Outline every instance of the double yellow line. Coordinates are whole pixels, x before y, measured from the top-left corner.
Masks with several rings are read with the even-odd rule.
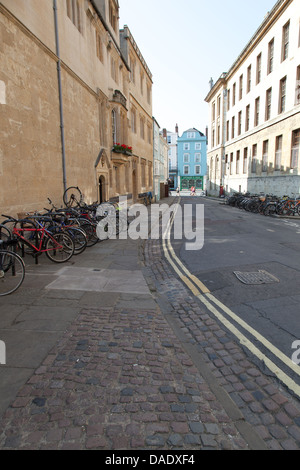
[[[195,276],[188,270],[177,256],[170,242],[170,233],[177,210],[177,208],[173,213],[162,236],[162,243],[164,254],[169,263],[182,281],[190,290],[221,323],[229,330],[233,333],[240,343],[244,346],[255,356],[264,363],[275,376],[300,398],[300,386],[294,381],[275,364],[252,343],[231,321],[235,322],[246,331],[251,334],[256,341],[260,343],[278,359],[296,374],[300,377],[300,366],[295,364],[291,359],[284,354],[258,332],[250,326],[221,302],[213,296],[207,287]],[[228,315],[225,318],[224,314]],[[179,201],[177,207],[179,206]]]

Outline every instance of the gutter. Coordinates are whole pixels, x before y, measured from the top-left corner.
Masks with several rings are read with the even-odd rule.
[[[64,125],[63,102],[62,91],[61,68],[60,50],[59,45],[58,23],[57,14],[57,0],[53,0],[54,19],[55,29],[56,51],[57,59],[58,85],[59,97],[60,119],[61,136],[62,154],[62,159],[63,181],[63,186],[65,192],[67,188],[66,173],[66,161],[65,148]]]

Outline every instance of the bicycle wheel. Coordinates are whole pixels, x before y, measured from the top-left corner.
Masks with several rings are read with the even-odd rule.
[[[77,255],[81,253],[86,249],[87,245],[87,237],[85,231],[77,227],[68,227],[66,230],[72,239],[74,243],[74,255]]]
[[[96,230],[97,236],[100,241],[106,240],[109,239],[115,239],[117,235],[118,235],[120,230],[119,227],[120,226],[118,217],[105,217],[100,221],[98,222]]]
[[[47,239],[45,248],[47,249],[46,254],[49,259],[54,262],[58,263],[62,263],[67,261],[71,258],[74,253],[74,244],[72,238],[67,233],[63,232],[59,232],[54,234],[53,234]]]
[[[79,188],[77,187],[70,187],[68,188],[67,188],[63,195],[63,201],[66,207],[70,208],[73,207],[78,207],[82,204],[83,200],[83,196]]]
[[[96,225],[93,224],[87,221],[85,222],[80,222],[80,229],[81,227],[84,231],[87,237],[87,247],[90,247],[95,245],[99,240],[97,236],[96,229]]]
[[[8,251],[4,250],[0,250],[0,296],[8,295],[14,292],[19,288],[23,281],[25,276],[25,265],[21,257],[15,253]]]
[[[10,229],[7,226],[0,224],[0,240],[6,241],[8,240],[12,237],[12,233]]]

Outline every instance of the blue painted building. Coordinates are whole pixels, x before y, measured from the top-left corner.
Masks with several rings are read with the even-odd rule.
[[[180,138],[179,136],[177,141],[178,151],[178,184],[181,190],[189,190],[193,185],[198,191],[202,190],[206,190],[207,160],[207,141],[206,136],[195,128],[191,128],[184,132]]]

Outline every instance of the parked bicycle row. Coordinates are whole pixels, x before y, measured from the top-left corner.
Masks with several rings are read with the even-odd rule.
[[[274,215],[283,215],[300,216],[300,196],[296,197],[291,197],[287,196],[279,197],[272,195],[252,195],[249,193],[244,194],[238,193],[234,193],[234,194],[226,198],[226,204],[241,209],[243,209],[250,212],[257,213],[267,216]]]
[[[34,257],[37,265],[39,256],[44,253],[54,263],[64,263],[74,256],[81,254],[88,248],[115,235],[128,228],[128,219],[118,206],[110,203],[86,205],[83,201],[71,197],[65,207],[58,208],[48,199],[51,208],[31,213],[23,214],[18,218],[2,214],[3,221],[0,225],[0,296],[11,294],[19,288],[25,278],[25,267],[24,258],[29,255]]]

